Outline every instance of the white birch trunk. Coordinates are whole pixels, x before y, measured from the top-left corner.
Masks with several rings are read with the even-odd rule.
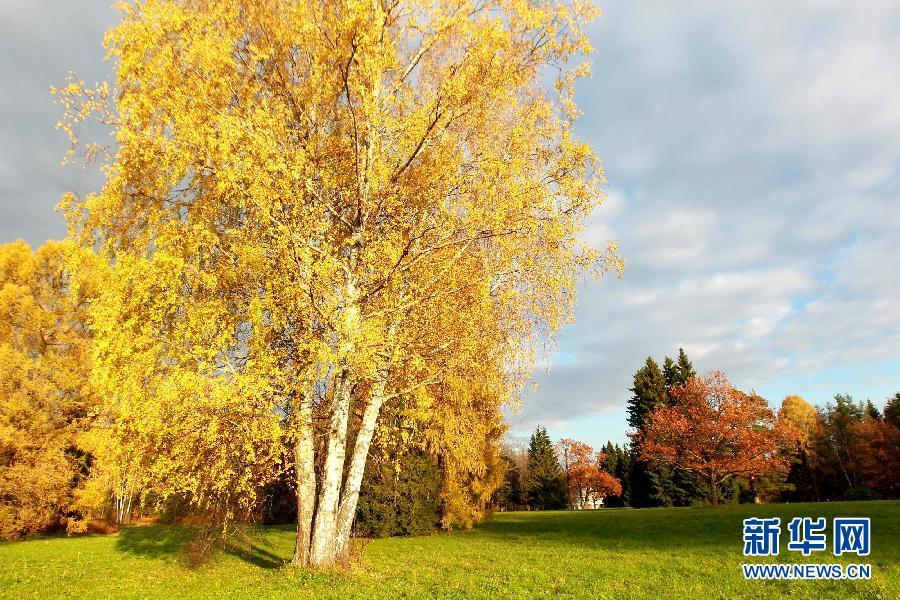
[[[374,386],[368,404],[365,409],[355,442],[350,465],[344,487],[338,513],[336,534],[337,540],[337,555],[343,555],[347,550],[350,536],[369,450],[379,414],[385,398],[384,394],[386,383],[383,376]]]
[[[337,520],[337,552],[340,557],[346,555],[351,534],[369,451],[382,406],[386,399],[385,395],[394,353],[397,334],[401,318],[397,316],[389,328],[385,340],[391,354],[386,363],[378,370],[378,374],[370,393],[369,401],[363,413],[359,429],[357,433],[339,508]]]
[[[314,521],[309,562],[312,566],[330,566],[335,562],[337,549],[336,538],[336,521],[346,455],[346,441],[350,407],[351,377],[348,369],[344,369],[339,375],[333,398],[326,456],[319,499]]]
[[[312,407],[310,398],[305,397],[300,399],[297,411],[295,424],[297,437],[294,448],[294,455],[297,503],[297,524],[295,549],[292,564],[306,567],[310,561],[310,549],[316,493],[314,461],[314,447],[312,425]]]
[[[116,522],[119,526],[127,524],[130,515],[132,499],[133,494],[131,489],[130,480],[127,476],[119,485],[119,489],[117,494],[115,503],[116,507]]]

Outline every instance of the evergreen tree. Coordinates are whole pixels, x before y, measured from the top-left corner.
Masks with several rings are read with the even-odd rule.
[[[708,492],[704,483],[697,480],[691,473],[675,470],[669,470],[657,475],[658,485],[663,491],[658,493],[660,501],[667,501],[676,506],[689,506],[708,497]],[[670,390],[674,386],[683,386],[691,377],[696,377],[697,373],[684,350],[680,347],[675,361],[666,356],[664,374],[665,374],[669,404],[673,403],[673,397]]]
[[[676,506],[690,506],[698,502],[705,502],[709,495],[708,486],[690,472],[681,470],[675,470],[673,477],[673,504]]]
[[[609,474],[614,474],[618,463],[618,457],[616,451],[616,447],[609,440],[602,449],[604,456],[604,468]]]
[[[866,416],[875,420],[882,420],[882,415],[876,406],[872,403],[870,399],[867,399],[865,409]]]
[[[667,465],[660,465],[652,466],[642,461],[636,460],[636,464],[640,465],[645,470],[646,484],[646,506],[654,506],[667,507],[674,506],[677,493],[676,487],[674,482],[675,470],[671,467]]]
[[[663,369],[665,384],[667,390],[674,385],[678,385],[678,380],[676,364],[670,356],[665,356]]]
[[[634,375],[634,384],[631,390],[633,394],[628,403],[628,424],[639,432],[643,427],[647,417],[655,408],[665,403],[667,394],[665,376],[653,358],[648,356],[644,365]],[[631,502],[636,506],[668,505],[672,503],[665,499],[665,494],[656,473],[647,464],[632,457],[631,482]]]
[[[706,497],[707,491],[702,483],[697,481],[693,475],[665,466],[652,467],[632,456],[629,483],[629,501],[635,506],[688,506]],[[648,414],[655,408],[665,403],[671,404],[673,400],[670,390],[674,387],[683,385],[688,379],[696,376],[696,371],[683,349],[679,348],[677,360],[665,356],[662,371],[652,357],[648,357],[644,366],[635,373],[633,395],[628,405],[629,425],[639,430],[643,427]]]
[[[891,423],[896,427],[900,428],[900,391],[892,397],[888,399],[883,412],[884,416],[884,420]]]
[[[494,504],[502,506],[507,510],[514,510],[525,504],[525,496],[521,470],[515,458],[505,451],[501,457],[505,466],[504,481],[495,493]]]
[[[679,353],[675,368],[676,378],[675,385],[683,385],[689,379],[697,376],[697,374],[691,362],[682,348],[679,348]]]
[[[653,409],[664,403],[666,396],[666,382],[662,371],[652,357],[648,357],[644,366],[634,374],[634,384],[631,390],[633,394],[627,405],[628,417],[628,425],[637,430],[642,429],[646,418]]]
[[[528,469],[526,483],[526,493],[528,504],[534,509],[561,509],[566,507],[567,492],[564,474],[559,464],[554,447],[545,428],[539,426],[531,436],[528,451]]]
[[[616,446],[617,462],[616,468],[614,475],[621,481],[623,490],[621,499],[623,506],[631,506],[633,493],[633,469],[631,456],[626,447]]]
[[[357,508],[355,527],[357,535],[368,537],[386,537],[400,535],[423,535],[433,532],[440,522],[441,474],[437,459],[420,449],[408,448],[395,444],[389,447],[382,443],[375,443],[370,453]]]
[[[622,506],[626,506],[628,502],[630,486],[630,462],[627,458],[627,452],[609,440],[602,450],[605,456],[603,463],[604,470],[619,479],[622,485],[622,492],[620,496],[608,497],[604,500],[606,506],[613,507]]]
[[[663,372],[667,391],[674,386],[680,386],[685,384],[687,380],[697,375],[696,371],[688,357],[682,348],[679,349],[677,361],[665,356]],[[671,403],[671,395],[668,398]]]
[[[603,446],[603,470],[615,477],[616,473],[619,469],[619,456],[618,449],[612,442],[607,441],[605,446]],[[620,496],[611,496],[604,499],[605,506],[623,506],[625,503]],[[622,494],[625,495],[625,481],[620,479],[622,483]]]

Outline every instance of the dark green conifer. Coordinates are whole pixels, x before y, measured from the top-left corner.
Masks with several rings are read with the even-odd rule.
[[[628,419],[628,424],[636,430],[642,429],[646,419],[651,411],[665,402],[666,394],[666,386],[664,376],[658,365],[652,357],[648,357],[644,366],[634,374],[634,383],[631,389],[632,396],[627,405]]]
[[[567,499],[567,492],[564,474],[559,464],[555,450],[546,429],[539,426],[531,436],[528,452],[528,469],[526,481],[526,495],[529,506],[535,509],[560,509],[565,508]]]

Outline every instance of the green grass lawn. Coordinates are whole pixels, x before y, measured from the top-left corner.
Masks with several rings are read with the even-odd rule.
[[[180,557],[187,528],[156,526],[128,528],[115,535],[72,538],[43,538],[0,545],[0,596],[11,598],[47,597],[124,598],[176,597],[287,598],[420,598],[514,598],[549,597],[604,598],[762,598],[788,596],[795,598],[900,598],[900,501],[884,502],[808,504],[499,514],[473,530],[415,538],[397,538],[373,541],[365,549],[362,564],[351,572],[313,573],[295,571],[283,565],[291,553],[293,541],[291,527],[262,527],[243,550],[220,554],[199,568],[188,567]],[[742,577],[742,519],[748,516],[780,516],[782,520],[781,555],[774,562],[864,562],[874,565],[871,581],[831,581],[749,582]],[[836,516],[869,516],[872,520],[872,553],[868,558],[834,557],[830,551],[832,518]],[[787,551],[786,521],[795,516],[827,516],[829,549],[805,560],[800,553]]]

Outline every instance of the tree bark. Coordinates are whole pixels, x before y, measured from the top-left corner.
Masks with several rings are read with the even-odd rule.
[[[358,501],[361,484],[373,435],[385,396],[386,378],[386,373],[374,385],[357,434],[351,461],[343,491],[338,513],[337,526],[337,555],[344,555],[347,550]]]
[[[294,467],[296,488],[297,506],[297,524],[295,548],[292,564],[306,567],[310,561],[310,547],[316,494],[314,463],[314,451],[312,425],[311,419],[312,413],[312,407],[310,398],[302,397],[296,408],[295,421]]]
[[[339,507],[337,525],[337,552],[339,557],[346,557],[365,469],[372,440],[382,406],[386,400],[386,391],[395,349],[396,337],[400,322],[400,317],[396,317],[389,328],[385,340],[390,356],[378,370],[356,437],[350,464],[342,493],[342,498]]]
[[[841,471],[847,482],[850,489],[852,490],[854,486],[850,478],[847,470],[844,465],[844,461],[840,458],[840,453],[833,440],[829,439],[829,443],[837,461]]]
[[[718,496],[717,483],[715,475],[712,471],[709,475],[710,495],[710,500],[712,505],[718,505]]]
[[[332,400],[331,415],[322,485],[314,521],[309,564],[318,567],[330,566],[335,563],[337,550],[336,521],[346,456],[346,442],[350,405],[350,395],[352,384],[349,369],[345,367],[340,371]]]

